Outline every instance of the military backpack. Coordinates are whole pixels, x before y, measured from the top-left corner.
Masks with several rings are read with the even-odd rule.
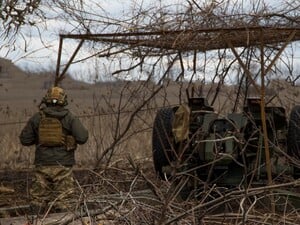
[[[44,112],[42,110],[41,113],[41,118],[39,126],[38,134],[39,138],[39,144],[42,146],[52,147],[59,146],[65,146],[66,144],[66,136],[63,131],[62,123],[61,122],[58,118],[46,116]]]

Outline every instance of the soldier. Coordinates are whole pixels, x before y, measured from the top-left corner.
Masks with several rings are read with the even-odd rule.
[[[42,101],[46,107],[41,107],[40,111],[35,114],[31,117],[22,131],[19,137],[22,145],[26,146],[35,145],[35,157],[34,164],[35,166],[34,177],[30,191],[31,197],[31,204],[35,210],[40,209],[45,209],[50,206],[53,205],[56,210],[71,210],[70,200],[74,194],[74,189],[75,185],[72,170],[75,160],[74,152],[78,144],[85,144],[88,138],[88,131],[82,124],[79,119],[74,116],[65,106],[67,105],[67,96],[62,88],[56,87],[52,87],[47,92]]]

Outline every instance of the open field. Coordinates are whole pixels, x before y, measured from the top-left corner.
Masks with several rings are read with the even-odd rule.
[[[77,166],[81,168],[91,167],[95,167],[98,159],[102,157],[103,152],[108,151],[113,151],[116,160],[120,160],[120,156],[131,155],[134,159],[151,158],[151,136],[153,119],[158,108],[186,101],[185,88],[180,85],[175,83],[167,84],[158,92],[156,96],[152,97],[152,93],[160,87],[150,82],[127,82],[101,83],[92,85],[73,80],[68,77],[61,83],[68,95],[69,109],[80,118],[89,131],[90,135],[88,143],[83,146],[79,146],[77,153]],[[5,153],[1,160],[2,161],[0,169],[27,169],[32,167],[33,155],[34,147],[24,147],[20,145],[18,138],[19,133],[24,126],[29,117],[38,111],[38,106],[42,98],[45,94],[50,84],[52,79],[51,75],[28,75],[14,67],[8,77],[0,77],[0,123],[1,147]],[[221,111],[228,106],[233,99],[228,98],[232,94],[223,92],[224,97],[215,101]]]
[[[92,224],[244,224],[300,224],[299,209],[292,208],[286,200],[277,199],[281,208],[275,215],[267,205],[258,206],[257,201],[261,199],[269,201],[268,190],[275,190],[278,186],[262,189],[237,190],[230,190],[212,189],[205,196],[201,196],[201,201],[186,201],[177,198],[179,186],[174,189],[171,183],[158,180],[155,175],[152,160],[151,144],[153,121],[158,108],[186,101],[185,94],[186,84],[182,85],[172,82],[159,86],[149,82],[127,82],[101,83],[93,85],[83,83],[67,78],[62,83],[68,95],[69,107],[83,122],[91,134],[88,143],[79,147],[76,153],[77,164],[75,168],[77,172],[78,188],[78,202],[85,207],[89,203],[94,203],[93,209],[88,209],[86,214],[80,214],[76,219],[85,218]],[[28,188],[30,184],[34,151],[34,147],[24,147],[19,144],[18,135],[29,117],[38,110],[39,102],[44,95],[51,80],[51,75],[27,75],[15,67],[8,76],[0,77],[0,138],[1,157],[0,161],[1,179],[2,184],[14,190],[8,193],[0,193],[2,207],[24,205],[28,204]],[[276,95],[271,104],[279,104],[285,106],[287,116],[293,106],[300,103],[299,97],[300,89],[283,82],[275,82],[267,90],[268,99]],[[236,88],[224,86],[217,98],[214,105],[216,111],[222,115],[231,110],[235,99]],[[209,95],[209,100],[213,99],[217,85],[207,85],[204,89],[204,93]],[[283,183],[290,187],[299,187],[299,182],[287,178]],[[135,194],[145,190],[148,194]],[[67,224],[76,224],[69,220]],[[263,211],[257,210],[263,207]],[[94,212],[95,207],[98,211]],[[156,92],[155,96],[151,95]]]

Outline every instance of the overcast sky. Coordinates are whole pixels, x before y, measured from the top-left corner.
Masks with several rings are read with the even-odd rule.
[[[47,69],[52,70],[56,67],[59,33],[68,33],[74,28],[67,23],[52,19],[47,21],[47,24],[41,24],[41,30],[33,29],[23,29],[22,32],[23,36],[19,37],[14,48],[8,41],[6,47],[0,49],[0,56],[11,59],[14,63],[24,69],[28,70],[28,69],[32,70]],[[110,17],[118,18],[122,18],[122,16],[131,16],[130,13],[133,9],[142,7],[147,8],[151,7],[154,5],[168,5],[171,3],[174,5],[183,3],[187,3],[187,0],[160,0],[162,1],[154,0],[115,0],[111,1],[105,0],[99,1],[95,0],[91,0],[89,6],[100,3],[101,7],[101,12]],[[77,79],[82,79],[81,73],[85,71],[79,71],[83,69],[86,71],[91,72],[91,68],[86,68],[94,65],[80,65],[71,67],[70,71],[75,74],[76,69],[78,72]],[[275,9],[280,7],[283,2],[287,0],[263,0],[270,8]],[[235,0],[235,2],[243,3],[243,6],[251,5],[251,2],[258,2],[255,0]],[[74,49],[74,45],[68,43],[63,46],[69,49]],[[58,12],[52,11],[53,15]],[[91,7],[96,9],[96,5]],[[218,3],[222,1],[214,1]],[[25,43],[24,39],[26,39],[26,47]],[[202,0],[197,2],[203,2]],[[40,37],[42,37],[42,43]],[[80,53],[84,55],[84,52]]]

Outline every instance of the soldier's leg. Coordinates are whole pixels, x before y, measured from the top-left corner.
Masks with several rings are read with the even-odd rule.
[[[75,209],[74,199],[75,191],[75,180],[74,182],[72,167],[66,167],[60,166],[56,168],[56,173],[53,179],[54,190],[56,194],[57,198],[55,203],[55,207],[61,210],[66,210],[70,211]]]
[[[49,181],[49,177],[47,173],[47,168],[38,166],[37,168],[36,166],[34,173],[34,177],[32,181],[31,190],[30,188],[31,201],[31,205],[36,212],[46,207],[48,202],[51,201],[52,184]]]

